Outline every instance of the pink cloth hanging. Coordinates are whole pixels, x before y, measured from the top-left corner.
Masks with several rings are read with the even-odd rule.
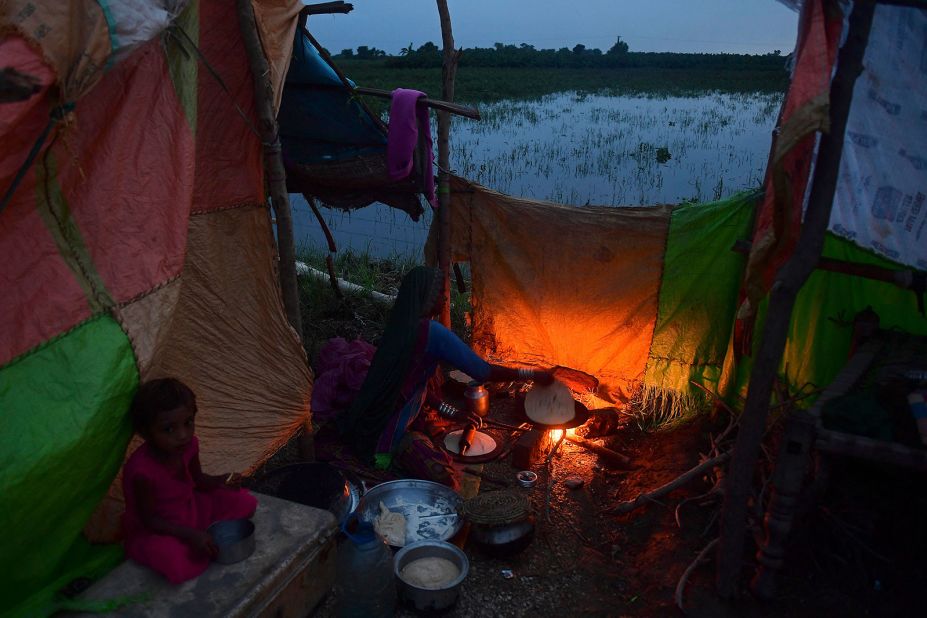
[[[425,96],[421,91],[400,88],[393,91],[391,103],[387,147],[387,169],[389,178],[394,181],[405,179],[411,174],[413,166],[413,154],[421,132],[427,137],[423,163],[423,171],[426,197],[433,208],[437,206],[435,192],[434,175],[432,169],[432,143],[428,110],[426,106],[419,103],[419,99]]]

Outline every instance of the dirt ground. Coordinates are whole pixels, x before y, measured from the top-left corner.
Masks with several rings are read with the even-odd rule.
[[[664,616],[680,614],[673,598],[677,583],[688,565],[718,533],[716,518],[721,498],[688,502],[680,511],[681,528],[676,521],[676,506],[686,498],[699,496],[709,489],[708,479],[700,479],[660,500],[623,515],[604,514],[602,510],[666,483],[699,462],[699,453],[707,450],[710,435],[720,430],[706,418],[668,430],[645,434],[630,423],[604,443],[630,456],[634,466],[628,470],[613,466],[582,447],[565,441],[551,461],[552,482],[548,511],[546,466],[535,465],[539,483],[532,489],[517,487],[509,457],[482,465],[483,474],[512,483],[513,490],[527,493],[536,517],[536,535],[528,547],[519,553],[504,558],[489,556],[471,542],[463,541],[470,569],[456,605],[441,614],[449,618],[495,616]],[[714,553],[693,572],[685,589],[685,608],[691,616],[918,616],[919,592],[927,581],[927,568],[917,552],[927,548],[923,478],[916,487],[905,475],[896,478],[896,487],[880,472],[873,484],[851,466],[847,472],[835,471],[836,494],[872,493],[873,486],[882,488],[858,509],[872,525],[862,527],[849,516],[836,513],[847,504],[847,495],[827,498],[799,525],[782,579],[780,600],[762,604],[744,591],[738,600],[723,602],[713,593]],[[514,421],[511,400],[495,399],[489,417],[504,422]],[[312,614],[316,618],[334,617],[335,593],[330,593]],[[744,582],[753,574],[755,546],[748,542],[749,555],[745,555]],[[910,527],[903,535],[885,535],[885,519]],[[578,489],[568,489],[562,481],[569,476],[580,476],[585,483]],[[859,534],[853,538],[833,532],[838,522]],[[481,480],[480,493],[499,490],[499,486]],[[408,606],[398,609],[397,616],[417,616]],[[915,500],[904,494],[915,488]]]

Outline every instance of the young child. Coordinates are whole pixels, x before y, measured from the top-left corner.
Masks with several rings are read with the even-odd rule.
[[[139,387],[132,404],[131,413],[134,429],[145,441],[130,457],[123,469],[123,486],[126,508],[123,521],[127,557],[162,574],[171,582],[177,584],[196,577],[206,569],[218,549],[206,528],[217,520],[247,518],[254,514],[257,504],[256,499],[240,486],[241,476],[237,474],[214,476],[203,473],[200,463],[198,441],[194,433],[195,416],[197,411],[195,396],[189,387],[173,377],[146,382]]]

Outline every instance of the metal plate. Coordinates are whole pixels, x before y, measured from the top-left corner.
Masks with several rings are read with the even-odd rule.
[[[406,534],[405,545],[422,540],[436,540],[447,541],[459,531],[464,522],[456,511],[463,500],[458,493],[443,485],[430,481],[411,479],[404,479],[384,483],[374,486],[362,498],[355,512],[360,520],[373,524],[380,511],[381,501],[390,511],[402,513],[406,520]]]
[[[440,442],[443,449],[454,461],[465,463],[474,464],[485,463],[497,459],[505,445],[505,441],[493,433],[499,434],[497,431],[491,433],[488,429],[485,428],[477,432],[484,434],[494,442],[494,448],[488,452],[480,455],[473,455],[467,454],[462,456],[452,448],[448,448],[447,442],[450,436],[456,436],[458,441],[461,429],[451,429],[444,433],[440,439]]]

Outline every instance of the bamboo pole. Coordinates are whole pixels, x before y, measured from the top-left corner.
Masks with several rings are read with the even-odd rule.
[[[480,114],[478,109],[445,101],[426,97],[418,99],[418,103],[437,110],[445,111],[471,119],[476,120],[480,120]],[[381,98],[391,98],[393,93],[387,90],[359,86],[352,89],[357,94],[373,96]]]
[[[281,149],[274,107],[274,95],[268,63],[261,45],[251,0],[238,0],[237,5],[242,36],[254,82],[256,112],[258,117],[257,125],[263,145],[265,173],[272,206],[276,217],[279,264],[279,281],[285,310],[289,323],[302,339],[302,328],[297,285],[292,217],[286,186],[286,177],[281,155]]]
[[[450,115],[448,111],[439,110],[437,114],[438,120],[438,156],[439,178],[438,186],[439,208],[437,213],[438,231],[437,251],[438,263],[442,273],[441,306],[440,322],[447,327],[451,327],[450,314],[450,212],[449,159]],[[446,0],[436,0],[440,18],[443,46],[442,83],[442,100],[453,103],[456,70],[459,51],[455,50],[450,16]]]
[[[849,35],[838,56],[837,69],[831,85],[830,101],[831,132],[822,134],[807,210],[796,248],[790,259],[779,271],[773,286],[761,343],[751,375],[747,398],[731,460],[725,486],[716,578],[716,587],[722,597],[732,597],[736,591],[742,564],[748,499],[753,479],[754,470],[764,433],[772,389],[784,348],[796,296],[819,261],[830,216],[854,84],[862,69],[862,60],[868,40],[874,8],[872,0],[857,0],[849,19]]]

